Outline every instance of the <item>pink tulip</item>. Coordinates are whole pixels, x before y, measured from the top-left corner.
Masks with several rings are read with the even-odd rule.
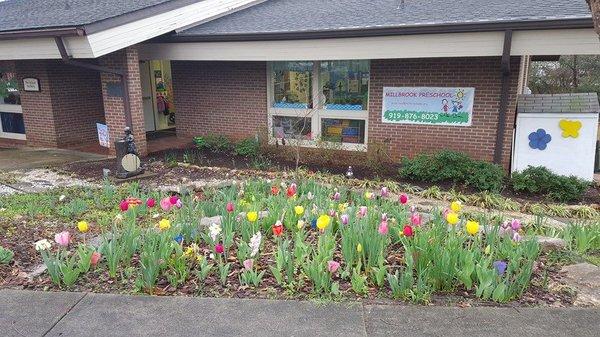
[[[55,235],[55,242],[59,245],[65,247],[67,247],[71,242],[71,236],[69,232],[68,231],[64,231]]]
[[[215,246],[215,252],[219,254],[222,254],[224,252],[224,248],[222,244],[221,245],[220,243]]]
[[[122,200],[119,205],[121,210],[122,211],[124,212],[128,210],[129,206],[129,204],[126,200]]]
[[[415,226],[420,226],[421,224],[421,219],[422,221],[420,214],[416,213],[413,213],[411,216],[411,223]]]
[[[332,198],[334,201],[338,201],[342,198],[341,197],[340,193],[336,191],[333,196]]]
[[[179,199],[180,198],[176,195],[174,195],[169,197],[169,202],[170,200],[171,205],[175,205]]]
[[[389,230],[387,221],[382,221],[379,226],[378,230],[381,235],[387,235]]]
[[[91,261],[90,261],[92,266],[96,266],[100,260],[101,258],[101,254],[99,253],[100,252],[94,251],[91,256]]]
[[[382,221],[387,221],[388,219],[387,213],[382,213],[381,220]]]
[[[155,199],[151,198],[148,198],[146,202],[146,206],[149,208],[153,208],[156,204],[156,203]]]
[[[367,213],[367,207],[365,206],[361,206],[359,209],[359,213],[360,217],[365,217]]]
[[[329,260],[331,261],[328,261],[328,270],[330,273],[334,273],[339,269],[340,265],[341,264],[333,260]]]
[[[243,265],[245,269],[249,271],[252,270],[254,264],[254,260],[252,259],[247,259],[243,261]]]
[[[177,208],[181,208],[183,205],[181,199],[178,199],[175,204],[175,205]]]
[[[161,198],[160,205],[163,211],[168,211],[172,208],[173,204],[171,204],[170,199],[171,198],[167,197],[162,199]]]
[[[519,220],[517,219],[513,219],[511,222],[511,228],[515,231],[517,231],[521,229],[521,224]]]
[[[401,194],[399,198],[399,202],[402,204],[407,204],[408,202],[408,196],[405,194]]]
[[[341,223],[344,225],[348,225],[349,221],[349,216],[346,214],[342,214],[340,217]]]
[[[336,212],[334,211],[336,210],[330,209],[328,213],[329,213],[329,216],[334,217],[335,217]]]
[[[381,188],[381,197],[383,198],[387,198],[389,196],[389,192],[387,186],[386,188],[385,186]]]
[[[229,213],[235,212],[234,211],[234,205],[231,201],[227,203],[226,207],[226,211]]]

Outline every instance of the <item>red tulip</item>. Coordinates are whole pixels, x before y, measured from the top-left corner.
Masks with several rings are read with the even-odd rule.
[[[228,213],[232,213],[234,210],[234,204],[232,202],[228,202],[226,206],[226,209]]]
[[[273,235],[276,236],[281,236],[283,233],[283,228],[282,224],[278,221],[279,222],[272,226]]]
[[[120,203],[120,207],[121,211],[125,212],[126,211],[127,211],[129,207],[129,203],[125,200],[122,200]]]
[[[288,198],[292,197],[296,194],[297,190],[297,185],[294,183],[292,183],[287,189],[287,196]]]
[[[271,190],[272,195],[278,195],[279,193],[279,188],[277,186],[273,186],[272,185]]]
[[[400,203],[402,204],[406,204],[408,201],[408,196],[404,194],[402,194],[399,198]]]
[[[174,195],[170,197],[169,200],[172,205],[176,205],[178,200],[179,200],[179,197],[176,195]]]
[[[220,243],[215,246],[215,252],[219,254],[222,254],[224,252],[224,248],[222,244],[221,245]]]
[[[148,198],[146,202],[146,206],[149,208],[155,207],[156,203],[155,199],[152,198]]]
[[[408,237],[412,237],[414,235],[413,228],[409,225],[405,225],[403,229],[403,234]]]
[[[95,251],[92,253],[91,260],[91,264],[92,266],[96,266],[100,260],[101,258],[101,254],[99,252]]]

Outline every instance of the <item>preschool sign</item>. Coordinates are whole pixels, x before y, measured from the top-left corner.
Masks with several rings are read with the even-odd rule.
[[[432,87],[383,87],[382,122],[387,123],[421,124],[463,126],[470,126],[472,122],[472,113],[474,97],[474,88],[454,88]]]

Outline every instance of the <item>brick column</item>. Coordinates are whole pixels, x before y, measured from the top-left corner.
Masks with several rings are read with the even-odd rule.
[[[140,77],[138,50],[134,47],[130,47],[107,55],[100,58],[100,64],[115,70],[124,71],[127,78],[127,87],[129,95],[129,103],[132,120],[132,129],[138,149],[141,155],[147,155],[147,147],[144,123],[142,96]],[[124,136],[123,130],[126,126],[126,121],[123,95],[114,95],[113,89],[109,94],[108,86],[114,89],[115,86],[125,87],[120,82],[120,77],[114,74],[102,73],[101,78],[106,123],[108,127],[111,141],[111,153],[115,154],[113,143]]]

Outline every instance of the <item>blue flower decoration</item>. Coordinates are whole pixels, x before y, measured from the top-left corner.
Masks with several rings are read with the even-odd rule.
[[[547,145],[552,139],[551,135],[546,133],[547,132],[543,129],[539,129],[535,132],[530,133],[528,137],[529,141],[529,146],[533,149],[545,150],[547,146]]]
[[[182,243],[184,239],[183,235],[180,234],[173,239],[179,244],[181,244]]]

